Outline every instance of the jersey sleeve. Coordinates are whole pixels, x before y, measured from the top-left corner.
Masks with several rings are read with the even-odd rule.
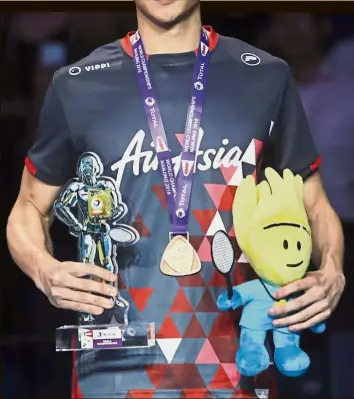
[[[56,88],[54,77],[47,90],[42,108],[40,113],[35,142],[29,151],[25,161],[25,164],[30,173],[45,183],[54,186],[62,186],[71,178],[75,175],[76,158],[75,151],[63,107]]]
[[[265,154],[265,166],[270,166],[277,170],[279,173],[288,168],[295,174],[301,175],[304,179],[314,172],[320,165],[321,159],[315,146],[304,109],[293,77],[289,70],[287,70],[287,76],[277,117],[270,133],[270,137],[269,146]]]

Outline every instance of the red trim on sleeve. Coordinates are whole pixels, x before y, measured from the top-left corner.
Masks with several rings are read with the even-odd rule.
[[[127,34],[124,38],[120,39],[120,42],[123,49],[130,57],[133,57],[133,52],[130,37],[135,34],[134,30],[127,33]],[[219,39],[219,35],[214,30],[211,26],[204,26],[204,27],[209,33],[209,43],[210,49],[212,52],[215,48]],[[197,52],[198,50],[199,49],[194,50]]]
[[[311,164],[310,168],[312,172],[316,171],[319,167],[321,164],[322,160],[321,156],[318,156],[315,161]]]
[[[28,171],[34,176],[37,174],[37,169],[36,167],[32,162],[28,156],[25,159],[25,165]]]

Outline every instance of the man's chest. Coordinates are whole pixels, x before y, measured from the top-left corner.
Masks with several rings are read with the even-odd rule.
[[[274,120],[277,111],[275,107],[276,99],[269,96],[262,102],[257,101],[261,95],[265,95],[264,88],[253,85],[246,86],[236,75],[225,80],[225,71],[211,68],[207,86],[197,146],[196,169],[202,180],[218,183],[226,172],[228,176],[239,167],[238,176],[234,176],[234,186],[241,175],[239,166],[254,167],[261,150],[268,139],[270,127]],[[156,175],[158,163],[148,122],[139,90],[133,71],[127,73],[124,85],[121,79],[110,85],[101,85],[100,89],[93,89],[91,98],[76,101],[75,109],[67,107],[68,120],[78,152],[92,151],[99,155],[107,172],[116,179],[119,185],[127,179],[132,183],[137,177],[151,174]],[[162,118],[176,174],[179,169],[191,87],[192,71],[186,70],[184,74],[175,70],[167,72],[161,68],[154,79],[157,96],[157,102]]]

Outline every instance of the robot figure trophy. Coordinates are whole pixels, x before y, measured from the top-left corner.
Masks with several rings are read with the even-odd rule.
[[[135,244],[139,239],[139,233],[132,227],[125,224],[119,223],[127,212],[127,206],[122,200],[120,192],[114,180],[109,177],[103,175],[103,165],[97,154],[88,151],[80,157],[76,172],[77,176],[69,181],[54,203],[54,211],[58,219],[68,227],[70,234],[78,238],[79,261],[83,263],[94,263],[117,275],[116,282],[112,285],[118,285],[118,264],[116,258],[116,248],[120,246],[127,246]],[[92,314],[80,313],[77,326],[64,326],[57,329],[56,336],[56,351],[70,350],[99,349],[115,349],[131,347],[145,347],[154,345],[154,323],[140,322],[128,322],[129,302],[119,294],[113,299],[114,303],[113,309],[104,311],[101,316],[93,316]]]

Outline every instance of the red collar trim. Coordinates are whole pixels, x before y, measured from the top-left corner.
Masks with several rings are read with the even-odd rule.
[[[136,33],[133,31],[129,32],[128,32],[126,36],[120,40],[121,45],[124,51],[131,57],[133,57],[133,52],[130,37]],[[211,26],[204,26],[204,27],[209,33],[209,43],[210,49],[212,52],[215,48],[217,44],[219,39],[219,35],[214,30]],[[194,50],[197,54],[198,49]]]

